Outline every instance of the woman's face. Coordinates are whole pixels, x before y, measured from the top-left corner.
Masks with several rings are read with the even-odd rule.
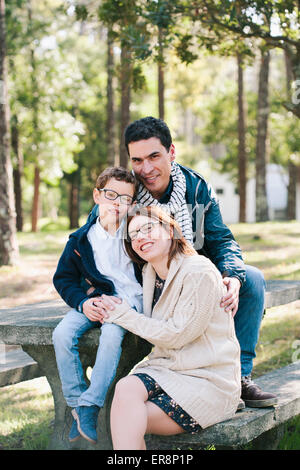
[[[133,250],[144,260],[151,263],[159,260],[168,259],[168,256],[171,245],[172,237],[172,228],[161,224],[157,219],[141,215],[137,215],[129,222],[128,232]]]

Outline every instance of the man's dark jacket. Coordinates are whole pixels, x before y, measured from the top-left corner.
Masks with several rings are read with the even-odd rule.
[[[194,237],[194,247],[198,253],[206,256],[214,263],[223,276],[237,277],[243,285],[246,276],[245,267],[242,256],[241,249],[230,230],[223,222],[217,198],[210,184],[206,182],[202,176],[193,170],[183,166],[179,165],[186,179],[186,201],[192,217],[192,222]],[[172,180],[169,185],[164,196],[158,201],[161,203],[167,203],[171,194],[172,188]],[[89,216],[88,220],[98,214],[98,206],[95,206]]]

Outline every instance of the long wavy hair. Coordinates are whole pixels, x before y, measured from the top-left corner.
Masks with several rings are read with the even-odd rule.
[[[169,268],[171,261],[177,254],[181,254],[189,256],[194,255],[197,253],[191,244],[184,239],[179,225],[175,219],[157,206],[144,206],[142,207],[134,207],[128,214],[126,228],[126,236],[124,240],[125,249],[131,260],[139,265],[142,265],[146,263],[133,249],[128,231],[129,224],[133,218],[140,215],[145,216],[158,221],[165,229],[168,233],[172,233],[170,251],[169,249],[167,267]]]

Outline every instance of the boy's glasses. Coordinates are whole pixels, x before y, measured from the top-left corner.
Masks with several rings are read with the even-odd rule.
[[[97,187],[98,191],[103,191],[104,193],[105,198],[109,200],[115,200],[119,197],[121,203],[127,205],[131,205],[133,201],[133,197],[132,197],[128,195],[121,195],[116,192],[116,191],[108,189],[102,189],[98,188]]]
[[[155,228],[153,227],[161,222],[157,221],[152,221],[143,225],[137,230],[132,231],[128,233],[128,234],[130,241],[133,241],[137,239],[138,235],[139,231],[140,232],[143,234],[149,234]]]

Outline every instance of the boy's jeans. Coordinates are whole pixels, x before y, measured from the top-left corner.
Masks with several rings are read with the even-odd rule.
[[[256,356],[255,351],[259,335],[260,326],[264,310],[265,288],[265,281],[262,272],[258,269],[252,266],[246,265],[246,280],[240,290],[239,297],[239,308],[234,318],[236,335],[240,345],[241,351],[241,375],[246,376],[250,375],[253,367],[253,360]]]
[[[88,388],[84,377],[84,373],[80,359],[78,349],[78,339],[87,331],[92,328],[99,327],[100,323],[91,321],[83,314],[71,309],[53,331],[53,339],[58,369],[62,385],[63,394],[68,405],[73,408],[84,405],[85,406],[98,405],[96,406],[103,407],[107,391],[115,376],[122,349],[121,346],[126,330],[116,324],[104,323],[101,327],[101,334],[96,359],[91,376],[90,385]]]

